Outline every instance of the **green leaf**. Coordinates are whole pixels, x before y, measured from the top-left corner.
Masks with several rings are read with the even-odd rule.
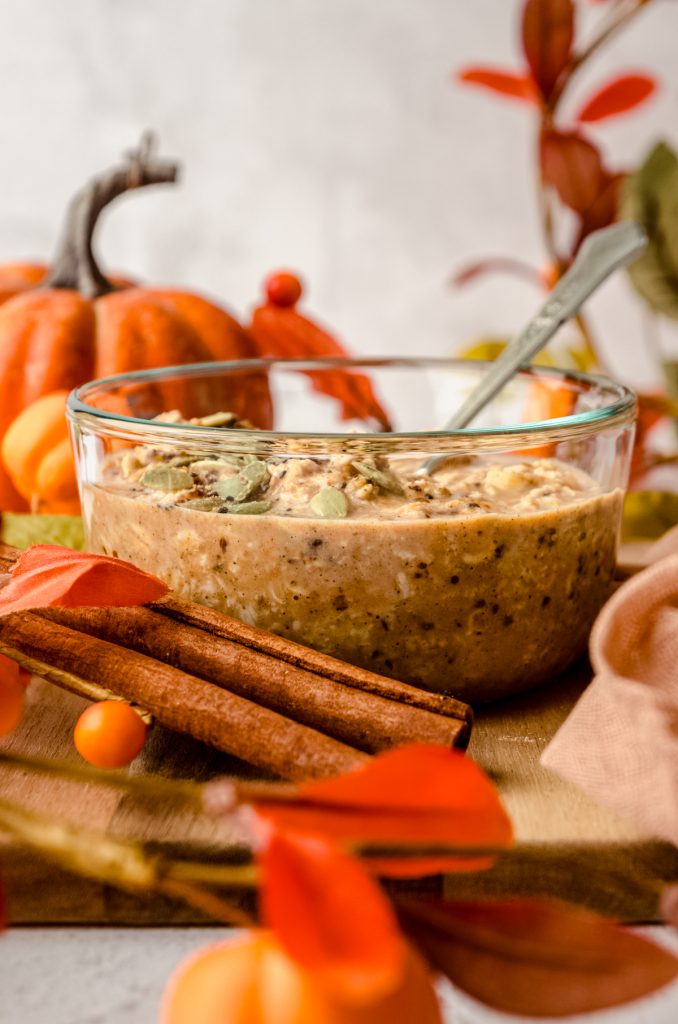
[[[669,529],[678,524],[678,493],[655,491],[631,491],[625,496],[622,526],[622,540],[646,540],[659,538]]]
[[[661,142],[655,146],[639,169],[627,178],[622,191],[620,216],[640,222],[646,230],[649,240],[648,248],[629,268],[629,276],[635,288],[652,308],[674,319],[678,319],[678,157],[665,143]]]
[[[81,516],[57,515],[45,514],[45,515],[2,512],[0,538],[2,542],[23,550],[34,544],[57,544],[77,550],[83,550],[85,542],[83,524]]]
[[[659,227],[666,246],[666,257],[677,279],[678,277],[678,158],[674,157],[673,167],[666,174],[663,180],[659,196],[658,213]]]

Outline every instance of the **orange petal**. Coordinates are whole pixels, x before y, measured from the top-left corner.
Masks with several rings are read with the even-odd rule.
[[[678,960],[673,954],[589,911],[556,902],[520,900],[500,902],[459,903],[410,900],[398,900],[402,925],[435,969],[447,975],[459,987],[486,1004],[507,1013],[539,1017],[560,1017],[619,1005],[652,992],[678,976]]]
[[[155,577],[122,560],[76,551],[56,545],[36,545],[22,553],[13,570],[9,584],[0,591],[0,615],[32,608],[54,606],[69,607],[82,606],[103,607],[145,604],[160,598],[170,589]]]
[[[512,839],[511,825],[495,789],[486,775],[472,760],[459,752],[437,745],[413,744],[385,752],[354,771],[329,779],[307,782],[298,787],[296,801],[256,803],[257,813],[280,829],[322,835],[334,840],[356,843],[446,844],[461,847],[477,846],[508,847]],[[411,877],[441,871],[477,870],[489,866],[492,859],[463,859],[452,856],[388,858],[381,855],[368,861],[370,868],[380,874]]]
[[[283,835],[274,832],[261,859],[263,878],[260,899],[262,919],[275,933],[286,953],[304,969],[311,972],[316,982],[340,1001],[361,1006],[375,1002],[399,986],[405,967],[406,947],[389,901],[356,861],[320,838]]]
[[[332,336],[291,307],[281,307],[267,304],[254,311],[250,328],[259,356],[293,359],[336,357],[347,358],[347,352]],[[342,420],[361,419],[366,420],[375,419],[383,430],[391,430],[388,416],[376,397],[369,379],[366,375],[349,370],[310,370],[306,372],[315,390],[337,399],[342,404]]]

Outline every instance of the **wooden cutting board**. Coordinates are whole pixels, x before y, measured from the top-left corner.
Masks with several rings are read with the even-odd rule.
[[[558,680],[522,697],[504,701],[478,713],[469,752],[494,778],[516,829],[518,849],[488,872],[472,875],[457,875],[423,883],[454,896],[540,894],[572,899],[624,920],[637,922],[657,920],[657,895],[662,882],[678,879],[678,849],[652,840],[539,765],[539,756],[589,680],[589,666],[581,664]],[[27,850],[4,843],[0,848],[0,862],[12,922],[26,924],[173,924],[205,922],[198,912],[159,898],[131,896],[62,872]],[[30,807],[117,836],[132,836],[183,849],[199,844],[217,858],[220,844],[239,839],[227,826],[170,808],[164,813],[138,799],[121,797],[104,789],[51,781],[0,767],[0,793]],[[12,750],[79,761],[71,742],[72,727],[86,702],[36,679],[29,688],[29,706],[22,727],[2,745]],[[222,772],[253,774],[251,769],[192,740],[156,727],[133,770],[202,780]]]

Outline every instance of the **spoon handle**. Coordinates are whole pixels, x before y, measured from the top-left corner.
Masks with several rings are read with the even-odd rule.
[[[610,227],[594,232],[586,238],[571,266],[559,281],[541,308],[517,337],[509,343],[461,406],[445,425],[444,430],[453,431],[466,427],[516,373],[520,367],[530,362],[565,322],[575,315],[585,301],[606,279],[616,269],[632,261],[648,243],[643,228],[633,221],[622,221]],[[428,475],[444,458],[434,456],[423,465],[420,472]]]

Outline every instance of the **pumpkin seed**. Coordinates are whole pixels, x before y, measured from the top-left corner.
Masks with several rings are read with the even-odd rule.
[[[246,515],[258,515],[268,512],[272,506],[272,502],[256,500],[252,501],[232,504],[222,507],[221,511],[235,514]]]
[[[343,492],[333,487],[325,487],[318,492],[310,501],[310,508],[319,516],[325,518],[343,518],[347,516],[349,507],[348,500]]]
[[[198,425],[208,427],[221,427],[227,429],[241,429],[252,430],[256,429],[252,423],[246,419],[241,419],[235,414],[231,412],[218,412],[205,417],[195,419],[190,421]]]
[[[403,495],[403,489],[397,480],[389,473],[384,472],[363,462],[357,461],[353,461],[352,466],[368,481],[374,484],[386,492],[399,495]]]
[[[194,484],[191,474],[184,470],[168,466],[151,466],[144,473],[141,479],[142,485],[150,489],[166,491],[178,491],[192,488]]]
[[[260,487],[269,475],[269,471],[267,466],[264,462],[257,460],[248,464],[242,469],[241,474],[245,479],[252,483],[253,487]]]
[[[201,455],[185,453],[184,454],[178,455],[172,458],[169,463],[171,466],[180,468],[189,466],[201,460]]]
[[[231,412],[218,412],[198,419],[196,424],[207,427],[229,427],[233,425],[237,422],[237,415]]]
[[[239,474],[224,480],[218,481],[212,485],[212,489],[219,498],[223,500],[229,500],[237,502],[245,501],[256,488],[254,484]]]
[[[179,507],[200,511],[217,511],[221,506],[222,502],[218,497],[214,496],[215,497],[207,497],[191,499],[182,503]]]

